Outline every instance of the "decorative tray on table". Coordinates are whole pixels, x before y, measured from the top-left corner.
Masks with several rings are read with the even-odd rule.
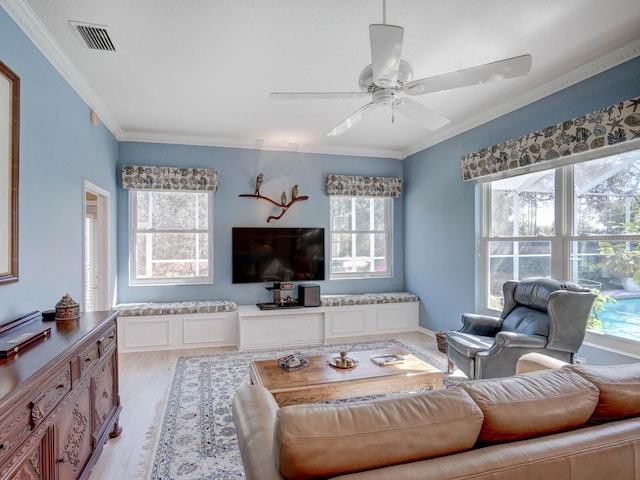
[[[371,357],[372,362],[376,364],[376,365],[385,366],[399,364],[403,363],[406,360],[402,356],[393,354],[384,354],[380,355],[375,355]]]
[[[331,366],[337,368],[346,369],[350,369],[355,367],[358,365],[358,361],[349,357],[339,356],[341,357],[334,357],[326,362]]]

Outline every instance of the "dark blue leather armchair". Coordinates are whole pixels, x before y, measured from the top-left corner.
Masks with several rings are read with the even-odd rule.
[[[447,332],[447,352],[450,373],[456,367],[463,371],[468,378],[473,379],[501,377],[514,375],[517,361],[523,354],[537,352],[573,364],[574,356],[583,342],[590,313],[597,295],[591,290],[569,282],[563,282],[548,278],[533,278],[521,281],[509,281],[504,284],[504,309],[499,317],[465,313],[462,317],[463,327],[458,331]]]

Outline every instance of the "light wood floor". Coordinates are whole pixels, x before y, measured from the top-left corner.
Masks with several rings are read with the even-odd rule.
[[[238,350],[234,347],[215,348],[119,354],[119,365],[120,398],[123,409],[120,416],[120,424],[124,430],[119,438],[109,440],[105,445],[101,456],[91,473],[90,480],[135,479],[140,470],[140,462],[148,463],[152,462],[151,453],[143,449],[148,444],[147,435],[160,426],[161,404],[170,383],[175,363],[179,356],[217,353]],[[437,350],[435,337],[419,332],[341,339],[332,339],[331,343],[354,343],[364,341],[395,338],[417,349],[446,360],[446,357]]]

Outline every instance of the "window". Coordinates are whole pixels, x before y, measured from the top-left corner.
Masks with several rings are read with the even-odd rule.
[[[549,276],[568,279],[579,284],[597,289],[605,295],[604,311],[599,315],[601,324],[595,323],[590,325],[606,333],[640,341],[640,150],[549,170],[494,181],[483,185],[483,233],[484,307],[498,310],[502,308],[502,285],[506,280],[537,276]]]
[[[130,190],[131,222],[130,248],[131,256],[131,284],[193,284],[212,283],[212,231],[210,217],[212,210],[213,194],[206,192],[162,191],[148,190]]]
[[[363,197],[331,196],[330,214],[331,236],[331,278],[391,277],[392,273],[391,265],[392,199],[387,197]]]
[[[555,234],[555,177],[553,171],[545,171],[496,181],[486,186],[489,204],[488,227],[488,235],[485,240],[485,247],[488,254],[488,296],[485,301],[490,308],[500,309],[502,305],[502,287],[506,280],[535,276],[551,276],[551,239]]]

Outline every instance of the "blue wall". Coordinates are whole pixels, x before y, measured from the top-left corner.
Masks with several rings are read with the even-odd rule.
[[[327,174],[365,175],[402,177],[403,163],[393,159],[235,149],[211,147],[124,142],[119,145],[118,178],[122,164],[203,167],[217,169],[219,177],[219,189],[214,195],[214,284],[182,286],[128,286],[128,217],[128,192],[120,187],[118,191],[118,245],[119,257],[118,302],[230,299],[242,304],[270,301],[264,284],[231,284],[231,230],[233,226],[324,227],[326,251],[329,255],[329,197],[326,193],[325,182]],[[396,291],[404,289],[403,230],[403,201],[397,198],[394,202],[394,277],[385,279],[319,281],[322,293],[355,293]],[[272,198],[278,198],[283,190],[290,192],[293,185],[298,183],[301,195],[308,195],[310,199],[296,204],[279,220],[266,223],[267,216],[280,213],[267,203],[248,198],[241,198],[237,195],[253,192],[257,175],[262,172],[265,176],[261,192]],[[330,278],[327,269],[325,278]]]
[[[534,103],[420,152],[404,160],[405,193],[404,198],[405,210],[405,288],[421,297],[420,325],[433,331],[459,328],[461,313],[477,311],[476,304],[477,267],[478,209],[479,189],[474,182],[462,182],[460,160],[462,155],[563,121],[570,118],[640,95],[640,58],[637,58]]]
[[[51,309],[66,292],[79,302],[82,298],[83,246],[82,234],[84,178],[111,193],[111,224],[115,226],[115,176],[114,167],[117,156],[117,141],[104,126],[93,127],[89,121],[90,109],[43,56],[4,10],[0,8],[0,59],[21,78],[20,138],[19,227],[19,282],[0,286],[0,322],[15,318],[29,311]],[[110,257],[115,260],[115,227]],[[115,269],[111,270],[111,285],[115,285]]]

